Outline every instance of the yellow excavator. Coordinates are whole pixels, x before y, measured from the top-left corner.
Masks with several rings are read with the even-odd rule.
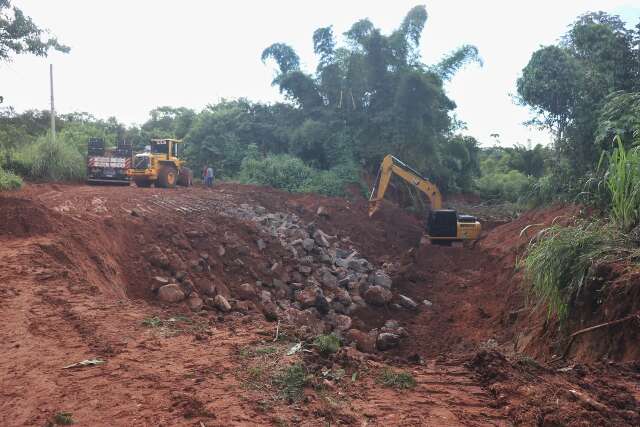
[[[391,155],[386,155],[381,164],[369,200],[369,214],[370,218],[378,210],[386,192],[393,174],[398,176],[411,185],[426,195],[431,205],[426,224],[426,236],[432,243],[445,245],[449,245],[453,242],[467,240],[476,240],[481,232],[481,225],[475,216],[458,214],[457,210],[449,209],[442,209],[442,197],[438,188],[413,168]]]
[[[179,158],[178,147],[184,141],[173,139],[152,139],[147,149],[142,153],[136,154],[133,160],[133,168],[128,170],[127,175],[132,178],[138,187],[150,187],[153,183],[156,187],[167,188],[173,188],[177,185],[188,187],[192,185],[193,177],[193,172],[185,166],[185,161]]]

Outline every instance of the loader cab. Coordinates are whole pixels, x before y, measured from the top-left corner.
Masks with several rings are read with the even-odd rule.
[[[168,139],[158,139],[154,140],[151,140],[150,152],[154,155],[166,155],[168,159],[172,157],[177,158],[178,156],[178,144],[176,140]]]

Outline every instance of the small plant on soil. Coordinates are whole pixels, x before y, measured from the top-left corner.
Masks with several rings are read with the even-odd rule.
[[[155,316],[153,317],[144,319],[142,322],[142,325],[152,328],[157,328],[161,326],[162,326],[163,322],[159,317]]]
[[[322,356],[326,357],[331,354],[336,353],[339,349],[341,344],[339,338],[332,334],[327,335],[321,335],[315,338],[313,345],[318,351]]]
[[[298,363],[285,368],[275,375],[273,381],[278,388],[285,399],[290,402],[298,402],[304,397],[304,388],[308,381],[308,376],[305,367],[301,364]]]
[[[75,421],[72,416],[73,415],[69,412],[59,412],[54,415],[54,416],[53,420],[56,425],[71,425],[75,423]]]
[[[410,389],[416,387],[416,382],[411,373],[406,372],[402,371],[396,371],[387,368],[382,371],[379,377],[378,382],[384,386],[397,389]]]

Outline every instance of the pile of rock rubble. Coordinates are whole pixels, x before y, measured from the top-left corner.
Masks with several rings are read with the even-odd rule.
[[[326,234],[313,223],[304,223],[297,215],[288,213],[268,213],[264,207],[244,204],[239,206],[226,206],[220,214],[255,223],[261,235],[277,241],[287,250],[288,258],[275,261],[271,267],[272,271],[284,269],[283,279],[258,280],[255,284],[245,283],[234,289],[233,297],[205,284],[193,283],[181,269],[182,266],[169,266],[171,257],[164,256],[159,250],[153,250],[150,259],[152,263],[174,271],[174,280],[157,277],[152,289],[162,301],[173,302],[186,300],[191,310],[212,309],[223,311],[249,311],[253,307],[260,307],[268,320],[281,319],[299,327],[299,334],[311,336],[332,332],[356,344],[361,351],[387,350],[396,346],[408,334],[395,320],[388,321],[384,327],[366,333],[352,328],[352,313],[364,306],[382,307],[391,304],[414,310],[419,306],[407,296],[392,294],[393,282],[388,271],[390,267],[376,268],[355,250],[348,239]],[[207,257],[203,256],[189,267],[202,271],[209,268]],[[267,246],[262,238],[255,241],[258,250],[263,251]],[[320,208],[317,215],[327,215],[325,208]]]

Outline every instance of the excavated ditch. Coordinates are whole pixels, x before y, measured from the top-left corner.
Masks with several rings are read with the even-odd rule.
[[[462,375],[471,381],[460,387],[454,379],[441,393],[452,398],[431,402],[423,417],[445,409],[452,425],[504,425],[507,419],[516,424],[578,425],[588,419],[595,425],[633,425],[638,423],[638,366],[631,364],[586,367],[570,363],[552,367],[544,365],[562,346],[554,325],[547,323],[543,312],[529,308],[515,260],[528,239],[519,232],[532,223],[531,233],[562,216],[576,215],[577,207],[560,207],[529,213],[512,222],[490,229],[476,245],[450,248],[420,244],[422,222],[389,204],[373,219],[367,218],[366,202],[359,197],[344,199],[290,194],[266,188],[225,184],[211,191],[200,189],[176,191],[79,187],[31,186],[18,197],[0,196],[2,254],[5,261],[0,269],[4,313],[19,332],[21,303],[33,307],[25,336],[4,331],[2,338],[26,351],[22,357],[32,358],[21,336],[55,337],[79,349],[85,345],[99,356],[130,359],[141,348],[150,355],[166,354],[174,366],[215,355],[185,342],[157,353],[150,348],[166,345],[154,340],[138,342],[134,348],[120,337],[138,334],[125,323],[106,327],[103,321],[127,306],[124,318],[156,315],[198,316],[226,335],[228,345],[239,346],[245,336],[291,324],[298,339],[309,340],[319,334],[334,333],[360,354],[345,353],[333,362],[338,366],[377,366],[381,363],[412,370],[425,387],[439,387],[446,383],[428,378]],[[341,409],[347,423],[357,422],[363,411],[391,426],[401,420],[364,408],[350,387],[351,410]],[[188,407],[209,420],[214,406],[212,398],[187,388]],[[603,354],[589,339],[575,343],[572,355]],[[621,351],[607,353],[610,359],[630,362],[636,354],[630,344],[619,344]],[[483,403],[469,403],[462,390],[473,385],[482,388]],[[62,312],[63,323],[53,328],[44,320],[47,307]],[[617,343],[628,343],[636,334],[631,323],[617,332]],[[365,383],[361,391],[380,393],[380,399],[396,399],[374,383]],[[247,410],[229,412],[228,424],[242,424]],[[617,292],[608,301],[613,307],[624,277],[628,284],[634,277],[616,273]],[[30,414],[17,412],[17,401],[1,410],[28,421]],[[236,359],[223,356],[215,362],[231,369]],[[399,408],[386,415],[406,417],[405,409]],[[22,371],[4,362],[5,373]],[[159,371],[153,369],[146,374],[157,382]],[[199,332],[196,338],[206,344],[211,338]],[[153,425],[155,412],[150,409],[145,418]],[[554,405],[550,397],[553,390],[559,390]],[[414,391],[408,403],[422,395]],[[205,376],[201,381],[214,381],[217,377]],[[176,420],[167,415],[168,426]],[[68,337],[78,335],[80,343]]]

